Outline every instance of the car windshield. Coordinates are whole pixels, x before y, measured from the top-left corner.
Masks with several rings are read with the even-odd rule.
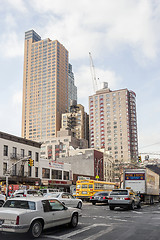
[[[36,210],[35,202],[30,201],[16,200],[7,200],[3,206],[3,208],[16,208],[25,209]]]
[[[116,190],[112,191],[110,195],[128,195],[128,191],[126,190]]]

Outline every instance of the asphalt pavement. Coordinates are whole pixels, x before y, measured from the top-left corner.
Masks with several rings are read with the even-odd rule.
[[[44,239],[67,240],[103,240],[107,239],[112,240],[156,240],[160,239],[160,203],[149,206],[145,205],[140,209],[130,210],[130,211],[119,209],[118,208],[113,211],[109,210],[108,205],[98,204],[94,206],[89,203],[84,203],[82,210],[82,216],[79,220],[79,225],[74,229],[72,229],[67,226],[62,226],[49,229],[44,231],[39,239],[40,240]],[[28,235],[24,234],[8,234],[4,233],[0,235],[0,240],[18,240],[22,239],[25,240],[29,239]]]

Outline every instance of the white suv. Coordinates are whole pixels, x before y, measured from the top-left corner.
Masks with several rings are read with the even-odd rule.
[[[39,190],[29,189],[27,190],[17,190],[13,193],[12,197],[21,197],[36,196],[42,196],[42,194]]]
[[[114,210],[115,207],[119,207],[121,208],[134,210],[135,207],[140,208],[141,208],[141,206],[140,197],[134,192],[130,189],[131,190],[125,189],[114,189],[110,194],[109,199],[108,197],[108,202],[110,210]]]

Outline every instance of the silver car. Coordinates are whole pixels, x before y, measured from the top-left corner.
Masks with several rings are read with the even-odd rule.
[[[82,200],[80,199],[76,199],[72,194],[65,192],[52,192],[54,193],[49,193],[44,196],[46,198],[52,198],[52,197],[57,199],[62,202],[62,203],[68,207],[75,207],[81,209],[82,207]]]
[[[110,198],[109,196],[108,202],[110,210],[114,210],[115,207],[119,207],[125,209],[129,209],[134,210],[135,207],[140,208],[141,208],[141,206],[140,197],[131,190],[129,189],[114,189],[110,194]]]
[[[41,234],[42,230],[61,225],[68,224],[72,227],[76,227],[78,223],[79,216],[81,216],[81,210],[73,208],[68,208],[56,199],[46,199],[43,197],[32,197],[24,198],[18,197],[20,198],[14,198],[7,200],[4,204],[0,209],[0,232],[21,233],[27,233],[33,238],[38,238]]]

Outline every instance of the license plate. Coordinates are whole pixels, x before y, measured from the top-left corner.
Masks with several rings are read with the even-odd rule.
[[[87,192],[85,191],[83,191],[82,194],[87,194]]]
[[[115,200],[122,200],[124,199],[120,197],[116,197]]]

